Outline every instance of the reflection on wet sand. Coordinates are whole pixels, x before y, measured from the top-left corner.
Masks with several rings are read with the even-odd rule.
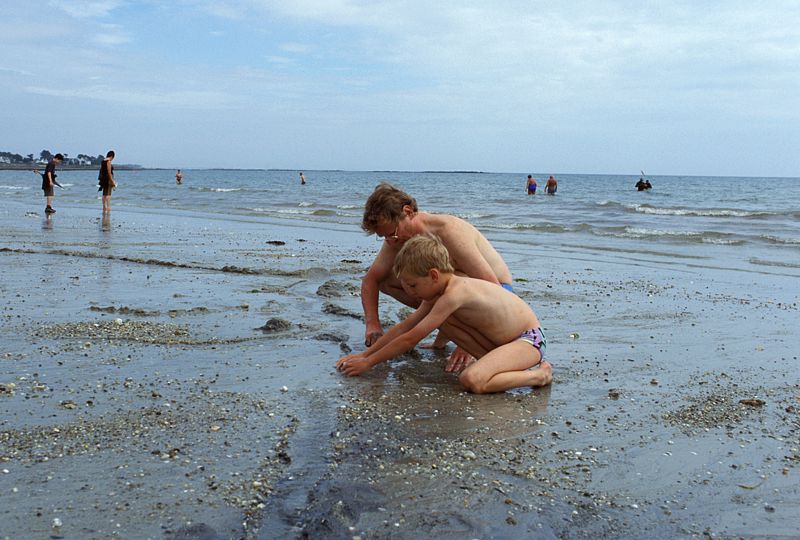
[[[44,219],[42,222],[42,230],[52,230],[53,228],[53,219],[51,214],[46,214]]]
[[[105,232],[109,232],[111,229],[111,221],[110,214],[106,213],[103,214],[100,224],[101,226],[101,231]]]
[[[477,395],[466,392],[459,384],[456,375],[444,372],[446,355],[433,361],[422,359],[420,354],[412,353],[416,358],[407,362],[395,363],[388,374],[379,369],[376,374],[380,380],[371,385],[361,385],[358,389],[359,398],[380,407],[385,413],[403,417],[403,426],[423,439],[430,436],[455,437],[480,433],[498,439],[512,438],[525,435],[535,430],[539,424],[538,420],[546,414],[551,386],[534,389],[520,389],[499,394]]]

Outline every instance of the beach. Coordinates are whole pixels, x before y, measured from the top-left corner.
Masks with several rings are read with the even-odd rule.
[[[792,188],[765,201],[702,190],[718,180],[656,179],[654,193],[638,199],[628,178],[581,179],[559,176],[559,196],[524,199],[524,175],[505,191],[496,188],[515,176],[305,172],[309,185],[298,187],[295,172],[185,171],[183,191],[177,192],[170,171],[120,173],[110,216],[102,217],[95,192],[96,173],[65,171],[58,176],[68,189],[56,193],[54,217],[45,217],[40,194],[11,172],[0,174],[0,254],[3,298],[0,376],[0,538],[587,538],[796,537],[800,524],[800,373],[796,332],[800,304],[800,241],[797,234],[797,179],[774,180]],[[554,382],[547,388],[488,395],[468,395],[443,368],[447,354],[419,348],[360,377],[345,378],[333,368],[340,355],[364,349],[360,280],[381,245],[358,228],[362,202],[383,177],[410,190],[425,210],[453,212],[473,222],[494,243],[513,273],[515,292],[535,309],[548,338],[547,359],[553,364]],[[380,311],[384,324],[402,319],[409,309],[382,297]],[[664,194],[666,185],[687,186],[702,199],[676,201]],[[631,189],[617,196],[617,184]]]

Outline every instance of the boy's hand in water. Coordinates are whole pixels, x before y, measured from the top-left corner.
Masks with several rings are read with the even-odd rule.
[[[458,373],[477,360],[467,352],[467,351],[460,347],[456,347],[450,356],[444,371]]]
[[[349,376],[357,376],[371,369],[373,364],[369,361],[367,356],[363,353],[350,355],[340,358],[336,365],[337,369]]]

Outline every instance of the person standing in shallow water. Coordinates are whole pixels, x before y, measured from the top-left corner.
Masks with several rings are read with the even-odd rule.
[[[536,180],[531,176],[533,175],[528,175],[527,178],[526,190],[528,195],[534,195],[536,194],[537,186]]]
[[[183,176],[181,171],[182,170],[178,169],[175,175],[176,183],[177,184],[179,185],[182,184],[182,180]]]
[[[300,183],[301,185],[305,185],[306,183],[305,178],[303,172],[300,172],[299,175],[300,179]]]
[[[56,181],[55,167],[63,162],[64,157],[61,153],[57,153],[48,163],[42,176],[42,188],[46,201],[45,214],[52,214],[56,212],[51,206],[54,193],[54,188]]]
[[[545,186],[545,193],[549,195],[555,195],[557,191],[558,185],[557,180],[551,175],[549,177]]]
[[[113,167],[112,162],[115,156],[115,152],[111,150],[107,152],[106,158],[102,162],[99,174],[99,187],[98,191],[102,191],[102,195],[103,213],[111,212],[110,201],[112,191],[117,185],[113,176]]]

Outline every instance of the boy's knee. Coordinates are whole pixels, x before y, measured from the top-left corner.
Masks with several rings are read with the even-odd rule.
[[[459,376],[459,382],[466,390],[472,393],[479,394],[485,393],[485,380],[477,374],[475,370],[471,370],[467,367]]]

